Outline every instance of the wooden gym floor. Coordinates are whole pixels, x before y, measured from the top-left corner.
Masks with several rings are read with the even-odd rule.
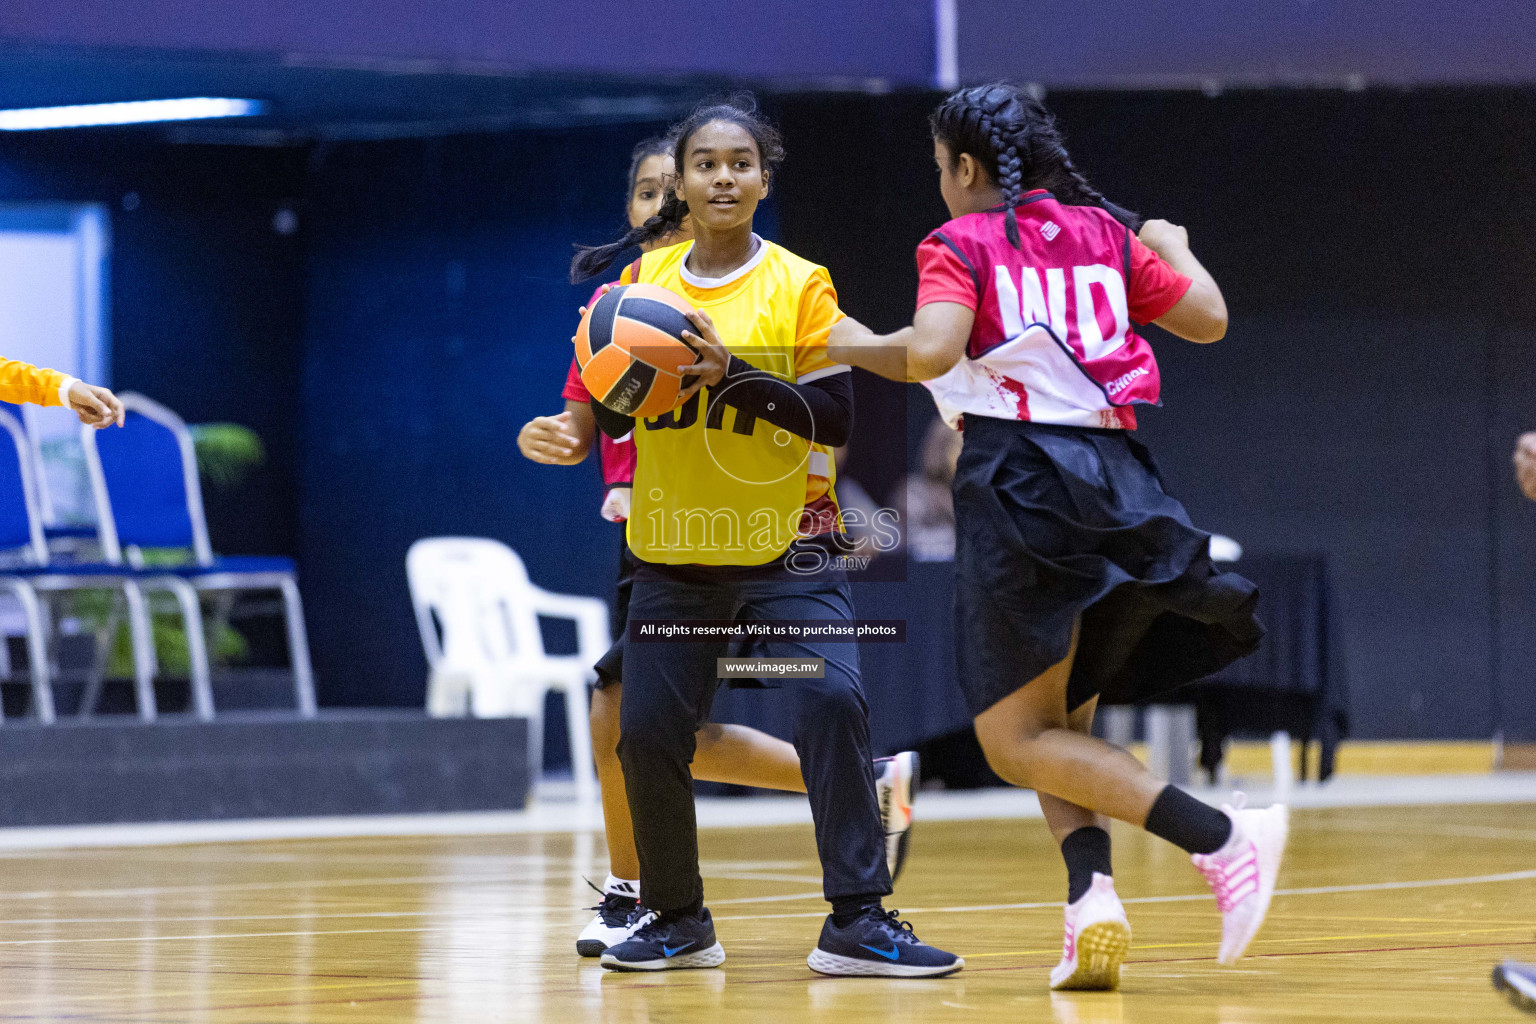
[[[1199,877],[1180,852],[1127,828],[1114,832],[1118,885],[1133,920],[1135,944],[1120,994],[1050,994],[1046,975],[1058,956],[1064,872],[1040,821],[918,822],[911,863],[891,904],[908,913],[922,937],[965,955],[968,967],[950,980],[820,979],[804,963],[824,913],[810,832],[805,826],[703,832],[706,884],[728,959],[723,970],[615,976],[574,955],[573,940],[593,900],[578,874],[602,877],[602,840],[580,834],[285,841],[0,853],[0,1021],[187,1022],[609,1022],[623,1024],[752,1021],[1044,1021],[1059,1024],[1257,1024],[1284,1021],[1513,1021],[1521,1019],[1487,984],[1490,966],[1506,955],[1536,959],[1536,808],[1528,805],[1300,811],[1269,924],[1239,968],[1214,964],[1219,919]]]

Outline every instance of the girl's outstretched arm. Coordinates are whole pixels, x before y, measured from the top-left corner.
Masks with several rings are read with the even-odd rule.
[[[1199,343],[1211,343],[1219,340],[1225,335],[1228,320],[1225,302],[1220,290],[1213,278],[1190,251],[1187,229],[1166,221],[1153,219],[1146,222],[1137,236],[1142,243],[1155,252],[1176,271],[1192,279],[1191,287],[1167,313],[1152,322],[1182,338]]]
[[[925,304],[918,309],[911,326],[887,335],[877,335],[849,316],[833,326],[828,337],[828,356],[835,361],[864,369],[892,380],[914,382],[934,379],[949,371],[964,355],[975,317],[974,310],[964,304],[940,301]]]

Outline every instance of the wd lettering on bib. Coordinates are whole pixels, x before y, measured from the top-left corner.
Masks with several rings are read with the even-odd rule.
[[[953,219],[923,242],[918,253],[920,271],[953,282],[960,264],[974,286],[975,321],[965,356],[951,371],[927,383],[944,418],[954,426],[964,414],[1082,426],[1135,429],[1134,404],[1159,404],[1160,374],[1150,345],[1136,333],[1132,315],[1140,282],[1133,277],[1133,245],[1143,260],[1149,252],[1102,208],[1061,205],[1046,191],[1028,194],[1015,211],[993,210]],[[1014,214],[1019,219],[1018,248],[1006,239],[1003,218]]]

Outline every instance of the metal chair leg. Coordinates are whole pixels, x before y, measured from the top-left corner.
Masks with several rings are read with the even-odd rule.
[[[541,786],[543,773],[543,753],[544,721],[543,717],[544,695],[540,690],[538,702],[528,715],[528,749],[529,793],[536,796],[539,792]]]
[[[48,662],[46,639],[43,620],[37,596],[30,587],[22,587],[15,590],[27,621],[27,639],[29,667],[33,691],[33,714],[42,724],[55,724],[55,707]]]
[[[62,677],[62,670],[59,662],[57,645],[52,644],[48,641],[54,636],[54,618],[50,590],[33,588],[38,600],[38,615],[41,635],[44,641],[45,666],[48,674],[51,693],[53,681]]]
[[[45,621],[35,589],[26,581],[15,578],[0,578],[0,587],[9,592],[17,599],[26,622],[29,667],[33,693],[32,708],[34,716],[45,724],[54,724],[55,713],[44,630]],[[5,677],[9,677],[9,658]],[[0,711],[0,720],[4,712]]]
[[[188,645],[190,681],[194,713],[199,720],[208,721],[215,716],[209,662],[198,592],[187,581],[174,577],[154,577],[144,581],[143,586],[168,592],[174,596],[180,608]]]
[[[122,606],[124,595],[120,589],[113,591],[111,605],[103,625],[98,629],[95,639],[95,658],[85,682],[76,717],[86,719],[94,715],[100,700],[118,629],[123,620]]]
[[[8,637],[0,637],[0,678],[9,679],[12,675],[13,671],[8,642]],[[21,596],[19,589],[12,588],[12,592],[17,596],[19,602],[24,604],[24,600]]]
[[[283,599],[285,619],[298,708],[301,717],[311,718],[316,716],[317,710],[312,667],[301,601],[296,581],[291,578],[283,579],[280,589]]]
[[[144,721],[154,721],[159,713],[153,684],[158,667],[153,643],[152,624],[147,603],[139,583],[128,579],[122,583],[122,590],[126,600],[135,674],[135,691],[139,717]]]

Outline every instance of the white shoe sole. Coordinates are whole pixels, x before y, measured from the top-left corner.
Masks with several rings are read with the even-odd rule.
[[[1536,1013],[1536,988],[1530,981],[1515,970],[1507,963],[1494,968],[1492,975],[1493,984],[1496,989],[1504,993],[1511,1003],[1517,1008],[1527,1013]]]
[[[965,962],[958,957],[952,964],[941,966],[918,966],[895,963],[879,962],[833,954],[817,948],[807,958],[807,965],[817,973],[833,976],[927,977],[936,977],[951,974],[963,968]]]
[[[598,957],[608,948],[626,940],[632,932],[633,928],[621,928],[599,927],[594,922],[580,933],[576,941],[576,951],[580,957]]]
[[[1275,891],[1279,871],[1288,838],[1289,809],[1283,803],[1259,812],[1271,820],[1263,822],[1269,832],[1268,840],[1261,847],[1259,853],[1260,886],[1257,895],[1258,909],[1246,931],[1232,949],[1223,951],[1217,960],[1220,964],[1230,966],[1239,961],[1262,927]]]
[[[1078,937],[1075,970],[1058,981],[1054,970],[1051,985],[1052,990],[1114,991],[1118,988],[1121,968],[1130,947],[1131,931],[1126,922],[1111,920],[1088,925]]]
[[[648,961],[622,961],[606,953],[599,959],[602,967],[617,971],[657,971],[683,969],[698,969],[718,967],[725,961],[725,955],[722,945],[717,941],[713,946],[699,952]]]

